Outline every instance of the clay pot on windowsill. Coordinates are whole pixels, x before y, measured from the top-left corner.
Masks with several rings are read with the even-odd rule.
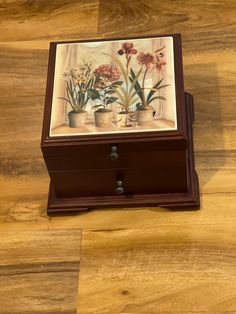
[[[149,106],[147,106],[143,108],[138,110],[137,113],[137,121],[138,125],[144,125],[148,124],[153,121],[153,115],[154,111],[153,107]]]
[[[68,114],[69,123],[69,127],[74,128],[79,128],[84,127],[85,123],[86,123],[87,111],[82,110],[77,112],[74,111],[70,111]]]
[[[108,109],[98,109],[98,110],[94,112],[95,122],[96,127],[108,127],[112,125],[113,117],[113,111]]]

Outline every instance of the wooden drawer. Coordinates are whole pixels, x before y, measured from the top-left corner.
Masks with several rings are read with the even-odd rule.
[[[56,150],[51,151],[49,155],[45,153],[44,157],[47,165],[48,171],[63,171],[94,170],[108,169],[129,168],[146,168],[167,167],[172,168],[173,163],[176,166],[185,164],[186,153],[185,149],[172,147],[172,149],[160,149],[160,143],[153,141],[149,142],[138,142],[113,144],[87,145],[68,147],[66,153],[64,151]],[[117,154],[117,158],[113,159],[114,154]],[[115,147],[116,151],[112,151]]]
[[[175,192],[184,192],[187,190],[187,186],[185,169],[181,168],[175,168],[175,169],[167,167],[168,168],[150,169],[122,169],[115,171],[106,170],[102,171],[53,172],[49,173],[53,182],[56,195],[60,198],[71,197],[86,197],[107,196],[116,195],[117,181],[123,181],[122,187],[124,188],[124,195],[145,194],[164,193],[168,190],[168,193]]]

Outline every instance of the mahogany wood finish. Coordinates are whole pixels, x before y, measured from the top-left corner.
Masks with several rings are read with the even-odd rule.
[[[184,93],[181,48],[181,38],[179,34],[161,36],[173,36],[174,44],[175,72],[177,116],[177,130],[171,131],[162,131],[116,134],[49,137],[55,59],[56,45],[61,43],[51,43],[50,50],[44,120],[41,145],[45,161],[51,180],[48,204],[48,214],[68,213],[100,207],[133,206],[154,205],[177,208],[182,207],[199,207],[199,199],[198,181],[194,166],[193,145],[192,141],[193,99],[190,94]],[[114,160],[110,156],[113,145],[117,147],[118,158]],[[117,181],[121,181],[123,192],[117,196]]]

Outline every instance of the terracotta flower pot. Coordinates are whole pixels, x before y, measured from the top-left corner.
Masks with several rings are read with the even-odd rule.
[[[71,111],[68,113],[69,123],[69,127],[74,128],[80,128],[84,126],[86,121],[87,112],[85,111],[75,112]]]
[[[152,107],[150,106],[146,107],[146,108],[142,110],[138,110],[137,113],[137,121],[138,125],[143,126],[141,125],[146,125],[151,122],[153,121],[153,111],[154,111]]]
[[[96,127],[107,127],[112,125],[113,117],[113,112],[111,110],[105,109],[100,109],[94,112],[95,122]]]
[[[126,111],[118,113],[117,118],[117,127],[122,128],[126,127],[130,127],[134,126],[134,125],[136,121],[136,113],[134,112],[124,112]]]

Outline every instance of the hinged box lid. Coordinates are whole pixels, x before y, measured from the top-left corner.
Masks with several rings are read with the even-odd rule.
[[[170,143],[174,140],[182,142],[186,139],[186,116],[184,94],[181,45],[181,38],[180,34],[154,36],[111,39],[87,40],[64,42],[54,42],[50,44],[49,64],[42,138],[42,147],[61,145],[76,145],[101,142],[113,142],[135,141],[143,138],[153,140],[165,140]]]

